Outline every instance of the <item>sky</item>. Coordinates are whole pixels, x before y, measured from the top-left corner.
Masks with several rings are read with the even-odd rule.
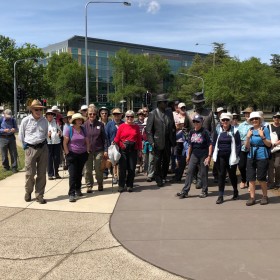
[[[264,63],[270,63],[271,54],[280,54],[280,0],[274,0],[145,0],[130,0],[132,6],[128,7],[118,3],[92,3],[88,5],[87,14],[88,37],[119,41],[180,50],[204,53],[213,52],[213,42],[223,43],[230,56],[236,57],[242,61],[256,56]],[[14,0],[10,1],[0,0],[0,34],[14,40],[18,46],[28,43],[33,44],[40,48],[69,39],[75,35],[85,36],[85,4],[89,1],[73,0]]]

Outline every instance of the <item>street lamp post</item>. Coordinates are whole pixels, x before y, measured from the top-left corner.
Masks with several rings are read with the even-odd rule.
[[[104,1],[106,2],[98,1],[90,1],[86,3],[85,8],[85,62],[86,80],[86,105],[89,105],[89,86],[88,67],[88,55],[87,36],[87,8],[89,4],[113,4],[120,3],[126,6],[131,6],[131,4],[130,2],[116,1]]]
[[[21,59],[14,62],[14,118],[17,119],[17,90],[16,73],[16,67],[17,63],[24,61],[28,61],[33,60],[34,62],[38,62],[38,59],[36,58],[24,58],[26,59]]]
[[[215,67],[216,57],[215,59],[216,55],[215,43],[214,45],[214,43],[208,44],[204,44],[196,43],[197,47],[199,45],[204,45],[213,47],[213,72],[214,74]],[[214,98],[212,98],[212,110],[214,113]]]
[[[202,93],[204,93],[204,79],[202,77],[193,75],[192,74],[180,73],[178,74],[180,75],[189,76],[197,78],[201,80],[202,82]]]

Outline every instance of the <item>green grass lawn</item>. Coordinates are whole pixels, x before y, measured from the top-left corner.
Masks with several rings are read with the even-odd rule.
[[[24,168],[24,151],[22,147],[21,146],[17,146],[18,154],[18,170],[20,170]],[[1,164],[0,169],[0,180],[2,180],[8,177],[9,176],[13,175],[12,171],[11,170],[7,171],[6,172],[2,166]]]

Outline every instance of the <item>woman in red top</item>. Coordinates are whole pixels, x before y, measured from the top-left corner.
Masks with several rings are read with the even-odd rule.
[[[121,192],[125,191],[127,186],[128,192],[132,192],[133,188],[137,158],[137,151],[140,156],[141,151],[142,143],[140,131],[138,125],[134,123],[134,118],[135,114],[132,110],[128,110],[125,115],[125,123],[121,124],[118,129],[114,141],[120,148],[121,157],[119,161],[119,187],[118,191]]]

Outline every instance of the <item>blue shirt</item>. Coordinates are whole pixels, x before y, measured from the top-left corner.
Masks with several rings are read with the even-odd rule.
[[[15,133],[13,132],[4,132],[5,129],[10,129],[14,128],[16,133],[18,130],[18,128],[16,122],[14,118],[9,118],[1,117],[0,120],[0,135],[11,135]]]
[[[111,144],[114,140],[115,136],[116,136],[118,127],[123,123],[125,122],[122,120],[121,119],[119,124],[118,124],[113,120],[112,120],[108,122],[105,127],[105,131],[107,136],[107,138],[109,142],[108,144],[111,145]]]
[[[248,154],[248,158],[262,159],[266,159],[269,158],[269,148],[265,146],[265,145],[259,134],[258,130],[252,130],[253,134],[250,139],[250,151]],[[269,131],[267,127],[264,128],[264,136],[265,136],[267,140],[271,140]]]
[[[241,151],[246,151],[245,145],[244,145],[245,143],[247,134],[249,130],[252,126],[251,124],[246,121],[242,122],[238,127],[238,130],[239,132],[242,145],[241,147]]]

